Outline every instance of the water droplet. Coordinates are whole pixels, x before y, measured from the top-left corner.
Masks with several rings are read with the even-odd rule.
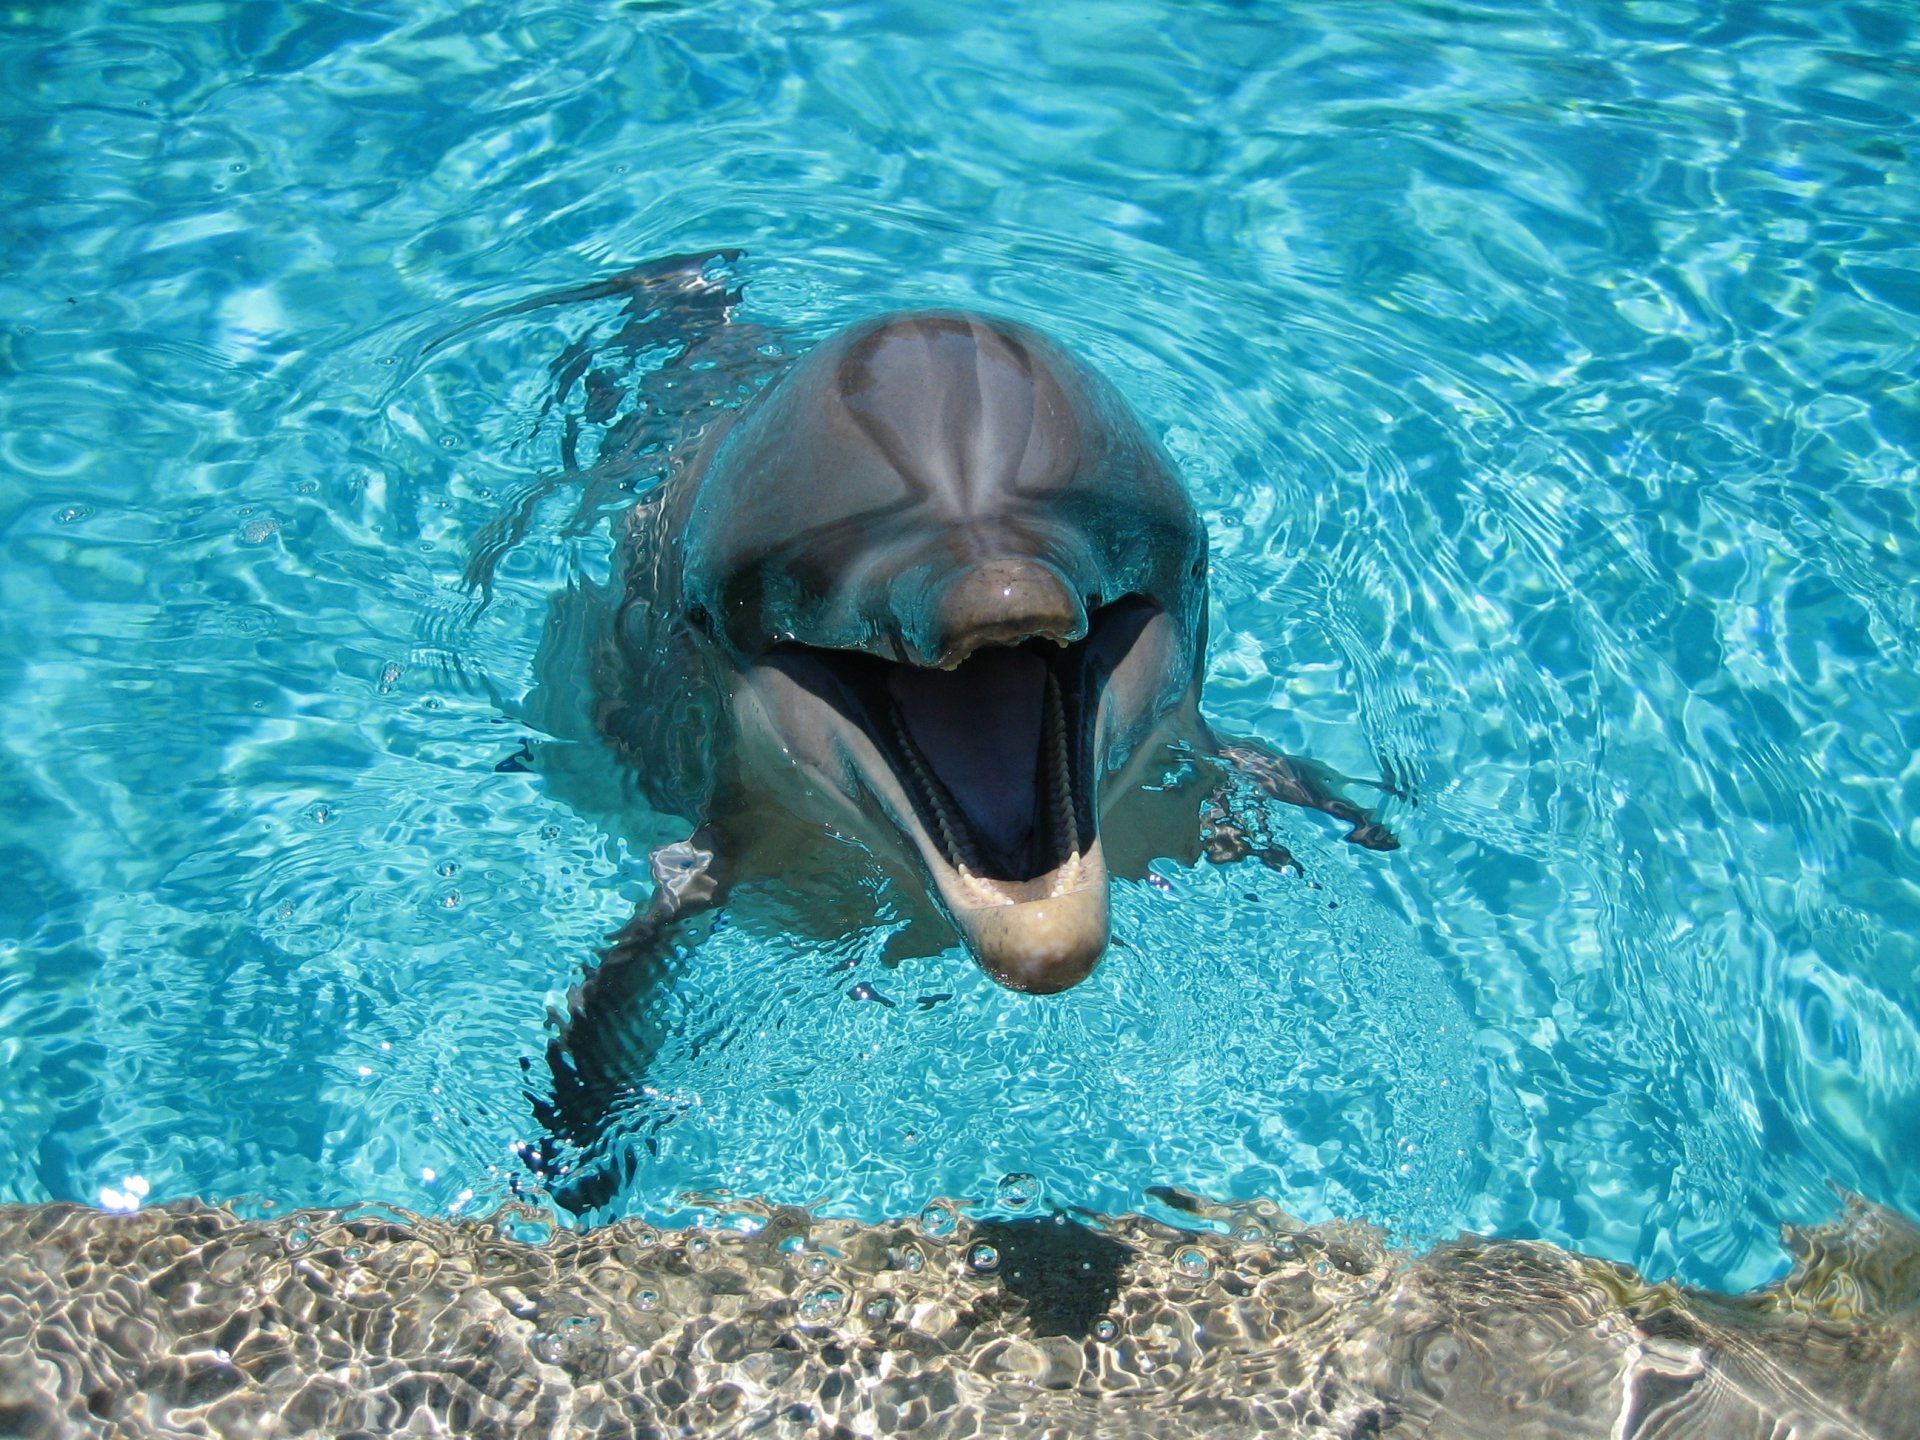
[[[331,806],[323,802],[309,807],[305,812],[305,816],[312,824],[322,826],[330,822],[334,817],[335,812]]]
[[[1182,1249],[1175,1255],[1175,1265],[1178,1272],[1183,1278],[1196,1281],[1203,1281],[1211,1277],[1213,1270],[1212,1264],[1205,1252],[1196,1247],[1189,1246]]]
[[[869,1320],[878,1321],[886,1319],[892,1311],[893,1303],[890,1297],[884,1296],[879,1296],[868,1302],[863,1311]]]
[[[287,1232],[285,1239],[285,1246],[289,1253],[301,1253],[311,1242],[311,1233],[305,1229],[297,1227]]]
[[[1298,1254],[1298,1247],[1291,1239],[1282,1239],[1274,1246],[1276,1255],[1283,1260],[1288,1260],[1296,1258]]]
[[[435,866],[435,873],[443,878],[450,878],[457,874],[462,868],[459,862],[452,860],[446,860]]]
[[[686,1242],[686,1248],[689,1253],[697,1255],[704,1255],[710,1250],[712,1242],[709,1237],[697,1233],[690,1236]]]
[[[804,1325],[828,1325],[838,1320],[846,1307],[849,1294],[837,1285],[822,1285],[809,1290],[801,1299],[798,1306],[799,1318]]]
[[[1331,1273],[1331,1265],[1324,1259],[1318,1259],[1313,1262],[1310,1268],[1312,1273],[1317,1277],[1324,1277]]]
[[[968,1264],[977,1273],[989,1273],[999,1268],[1000,1256],[996,1248],[989,1244],[981,1243],[973,1246],[968,1255]]]
[[[1005,1175],[997,1185],[996,1196],[999,1205],[1009,1209],[1023,1209],[1032,1205],[1042,1193],[1042,1184],[1035,1176],[1021,1171]]]
[[[462,900],[461,893],[457,890],[450,890],[443,893],[438,899],[438,903],[441,908],[450,910],[458,908]]]
[[[643,1227],[635,1231],[632,1237],[632,1241],[635,1246],[642,1249],[651,1248],[659,1242],[657,1232],[650,1228]]]
[[[1119,1332],[1117,1324],[1111,1318],[1103,1318],[1096,1323],[1094,1330],[1095,1337],[1102,1342],[1111,1342],[1117,1337]]]
[[[55,512],[54,518],[57,523],[65,525],[78,523],[87,519],[95,513],[92,506],[82,503],[76,503],[64,507]]]
[[[903,1266],[909,1273],[918,1274],[925,1268],[925,1257],[916,1249],[909,1249],[903,1258]]]
[[[935,1238],[942,1238],[953,1233],[958,1221],[953,1210],[947,1205],[936,1202],[925,1207],[920,1216],[920,1225],[924,1233]]]
[[[654,1310],[658,1306],[659,1296],[657,1292],[651,1289],[642,1289],[635,1294],[634,1301],[636,1309],[645,1312]]]
[[[244,543],[257,545],[263,543],[272,537],[280,527],[279,519],[271,516],[262,516],[248,522],[241,532]]]
[[[558,825],[549,824],[542,827],[539,833],[541,839],[548,842],[554,841],[560,838],[562,832]]]
[[[812,1255],[804,1263],[803,1268],[806,1274],[815,1279],[825,1275],[829,1268],[829,1263],[824,1256]]]

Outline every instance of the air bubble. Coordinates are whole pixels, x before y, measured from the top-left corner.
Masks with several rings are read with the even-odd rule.
[[[54,513],[55,522],[64,525],[78,523],[87,519],[95,513],[92,506],[81,503],[67,505]]]
[[[1109,1343],[1118,1337],[1119,1330],[1117,1325],[1111,1318],[1103,1318],[1096,1323],[1094,1330],[1094,1336],[1103,1343]]]
[[[299,1253],[308,1247],[312,1238],[310,1232],[303,1228],[296,1228],[287,1232],[285,1239],[285,1246],[289,1253]]]
[[[1182,1248],[1175,1256],[1175,1265],[1178,1272],[1186,1280],[1203,1281],[1211,1277],[1213,1270],[1212,1263],[1204,1252],[1196,1247]]]
[[[451,878],[462,870],[461,864],[453,860],[446,860],[435,866],[435,873],[443,878]]]
[[[404,667],[397,661],[389,661],[383,667],[380,673],[377,690],[382,694],[390,694],[404,671]]]
[[[824,1276],[829,1268],[829,1264],[825,1256],[813,1255],[804,1262],[803,1268],[809,1277],[818,1278]]]
[[[936,1202],[925,1207],[920,1216],[920,1226],[925,1233],[936,1238],[941,1238],[953,1233],[957,1224],[957,1218],[954,1212],[949,1206]]]
[[[822,1285],[808,1291],[801,1299],[798,1306],[798,1314],[802,1323],[808,1325],[828,1325],[838,1320],[846,1307],[849,1296],[844,1289],[835,1285]]]
[[[656,1309],[659,1303],[659,1296],[657,1292],[651,1289],[642,1289],[635,1294],[634,1301],[635,1307],[642,1312],[647,1312]]]
[[[1024,1209],[1034,1204],[1042,1192],[1041,1182],[1033,1175],[1021,1171],[1004,1176],[997,1185],[996,1198],[1001,1207],[1015,1210]]]
[[[255,545],[262,544],[273,536],[280,527],[280,520],[271,516],[265,516],[248,521],[241,533],[244,542]]]
[[[989,1273],[999,1268],[1000,1256],[996,1248],[990,1244],[980,1243],[972,1247],[968,1255],[968,1264],[977,1273]]]

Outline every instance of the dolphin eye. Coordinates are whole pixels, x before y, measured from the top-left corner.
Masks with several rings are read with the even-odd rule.
[[[711,632],[711,618],[706,608],[698,602],[694,602],[686,609],[686,618],[689,623],[703,632]]]
[[[1204,556],[1195,559],[1192,563],[1190,570],[1192,578],[1199,579],[1206,573],[1206,561]]]

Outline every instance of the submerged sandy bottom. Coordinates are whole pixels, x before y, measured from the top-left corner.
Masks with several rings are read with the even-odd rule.
[[[1094,1227],[1053,1219],[866,1226],[785,1210],[732,1207],[760,1228],[663,1232],[628,1223],[526,1243],[526,1216],[462,1225],[313,1211],[261,1223],[189,1202],[122,1216],[64,1204],[0,1209],[0,1436],[258,1436],[1024,1436],[1873,1436],[1912,1434],[1920,1411],[1920,1231],[1892,1213],[1856,1202],[1834,1224],[1786,1234],[1796,1265],[1781,1283],[1737,1298],[1646,1283],[1631,1271],[1536,1243],[1460,1240],[1415,1259],[1389,1252],[1365,1228],[1297,1228],[1268,1206],[1206,1212],[1230,1234],[1186,1232],[1135,1216]]]

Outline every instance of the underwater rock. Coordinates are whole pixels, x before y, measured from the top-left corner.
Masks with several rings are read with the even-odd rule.
[[[1830,1225],[1785,1232],[1795,1267],[1781,1282],[1736,1297],[1647,1282],[1629,1269],[1535,1243],[1464,1238],[1410,1258],[1361,1225],[1298,1227],[1268,1206],[1206,1207],[1228,1233],[1186,1231],[1135,1216],[1089,1226],[1063,1216],[998,1224],[961,1219],[937,1238],[915,1223],[869,1226],[734,1202],[723,1227],[663,1233],[632,1221],[571,1233],[515,1206],[479,1224],[315,1211],[259,1222],[189,1202],[117,1215],[66,1204],[0,1208],[0,1436],[280,1436],[445,1433],[476,1437],[1156,1435],[1885,1437],[1909,1432],[1920,1405],[1920,1229],[1857,1199]]]

